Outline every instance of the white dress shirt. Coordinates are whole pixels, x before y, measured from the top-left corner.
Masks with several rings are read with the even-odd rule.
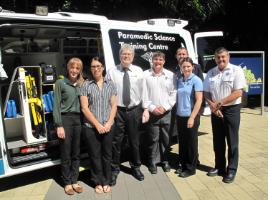
[[[142,91],[143,75],[143,71],[140,67],[131,64],[128,71],[130,82],[130,97],[131,101],[128,107],[131,108],[131,107],[136,106],[141,103],[142,97]],[[107,73],[107,78],[112,80],[114,83],[117,89],[117,106],[124,107],[122,95],[123,95],[123,81],[124,71],[121,65],[118,65],[113,68],[110,69]]]
[[[164,69],[160,75],[154,73],[153,69],[149,69],[144,72],[143,91],[143,108],[148,108],[150,112],[154,112],[152,111],[158,106],[162,106],[166,111],[171,110],[174,105],[176,102],[176,80],[177,80],[174,73],[168,70]]]
[[[214,100],[219,101],[224,98],[228,96],[232,93],[233,90],[244,89],[242,88],[246,87],[246,82],[244,73],[241,67],[234,65],[229,63],[221,72],[217,66],[208,71],[207,75],[204,81],[204,91],[210,93],[213,101]],[[223,105],[226,106],[240,104],[241,102],[241,97],[238,98],[229,104]]]

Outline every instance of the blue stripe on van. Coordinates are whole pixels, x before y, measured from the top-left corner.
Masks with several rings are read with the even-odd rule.
[[[0,175],[4,174],[4,168],[3,161],[4,160],[0,159]]]

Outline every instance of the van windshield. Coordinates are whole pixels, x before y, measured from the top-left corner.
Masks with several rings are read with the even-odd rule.
[[[120,64],[119,55],[120,46],[126,43],[131,45],[135,50],[135,55],[134,59],[133,64],[140,66],[144,70],[149,69],[152,65],[152,54],[157,51],[161,51],[161,52],[165,53],[166,59],[165,68],[170,69],[174,68],[177,64],[175,57],[176,50],[180,47],[186,47],[184,39],[178,34],[167,33],[155,32],[143,31],[129,30],[109,29],[109,34],[114,60],[116,64]]]

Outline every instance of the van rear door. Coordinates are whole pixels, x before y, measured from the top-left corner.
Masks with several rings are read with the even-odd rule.
[[[224,46],[224,41],[223,32],[219,31],[214,31],[212,32],[203,32],[195,33],[194,36],[194,46],[198,62],[201,66],[203,71],[205,73],[216,65],[214,59],[214,51],[219,47]]]

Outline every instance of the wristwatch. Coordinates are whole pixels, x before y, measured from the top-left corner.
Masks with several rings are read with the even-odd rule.
[[[222,106],[222,102],[218,102],[217,104],[217,108],[220,108]]]

